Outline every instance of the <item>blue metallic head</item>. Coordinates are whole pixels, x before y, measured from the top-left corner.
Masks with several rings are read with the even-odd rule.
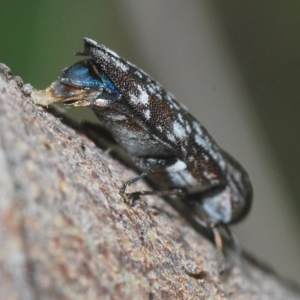
[[[94,61],[90,59],[87,60],[81,61],[64,70],[63,71],[60,76],[59,81],[63,84],[69,85],[69,86],[82,89],[87,89],[87,88],[101,91],[105,91],[106,93],[113,94],[117,96],[121,95],[113,83]]]

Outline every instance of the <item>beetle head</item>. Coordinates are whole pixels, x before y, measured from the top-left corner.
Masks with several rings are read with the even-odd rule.
[[[54,82],[47,91],[57,100],[54,102],[60,102],[77,106],[81,106],[85,103],[87,105],[96,98],[100,98],[110,100],[115,100],[119,98],[120,94],[117,89],[107,76],[92,59],[86,59],[88,60],[81,61],[62,71],[57,81]]]
[[[38,104],[42,105],[46,105],[54,103],[62,103],[77,106],[89,106],[94,99],[99,98],[109,100],[116,100],[121,97],[119,91],[99,65],[92,59],[86,59],[75,64],[63,70],[56,81],[52,83],[50,87],[43,91],[34,91],[33,95],[33,101]]]

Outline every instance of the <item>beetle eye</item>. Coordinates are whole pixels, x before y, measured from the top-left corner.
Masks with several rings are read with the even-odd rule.
[[[106,92],[116,94],[118,97],[120,93],[111,81],[94,61],[89,59],[87,60],[81,61],[77,63],[66,69],[61,73],[59,81],[64,84],[83,89],[84,88],[91,88],[97,90],[105,90]]]

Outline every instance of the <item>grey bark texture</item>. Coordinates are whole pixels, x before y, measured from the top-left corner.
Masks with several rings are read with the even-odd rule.
[[[191,227],[184,218],[162,199],[153,196],[143,197],[133,208],[126,205],[118,193],[122,183],[135,176],[134,171],[123,165],[106,151],[99,148],[85,135],[78,124],[70,122],[74,126],[68,126],[52,114],[31,102],[29,85],[23,85],[20,78],[12,77],[8,68],[1,64],[0,71],[0,267],[0,299],[190,299],[300,299],[299,291],[286,283],[276,275],[248,261],[244,261],[247,272],[241,271],[237,257],[231,250],[226,254],[232,265],[232,271],[226,276],[219,276],[216,250],[214,245]],[[150,189],[144,182],[138,181],[131,190]]]

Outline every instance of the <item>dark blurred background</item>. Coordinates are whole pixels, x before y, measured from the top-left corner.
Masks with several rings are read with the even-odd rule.
[[[300,282],[300,243],[299,239],[300,195],[299,173],[300,167],[300,140],[298,136],[300,128],[300,103],[298,99],[300,71],[300,1],[267,0],[263,1],[163,0],[141,1],[137,0],[91,1],[57,1],[20,0],[16,1],[1,1],[0,6],[0,62],[7,64],[15,75],[21,76],[25,82],[31,83],[36,88],[43,89],[56,79],[61,70],[78,60],[72,53],[82,49],[82,37],[90,37],[112,49],[149,73],[175,95],[178,101],[183,102],[204,125],[223,148],[227,150],[243,164],[251,176],[255,191],[254,205],[249,217],[239,225],[235,226],[234,230],[245,249],[272,266],[281,274]],[[70,112],[80,119],[91,118],[79,109]]]

